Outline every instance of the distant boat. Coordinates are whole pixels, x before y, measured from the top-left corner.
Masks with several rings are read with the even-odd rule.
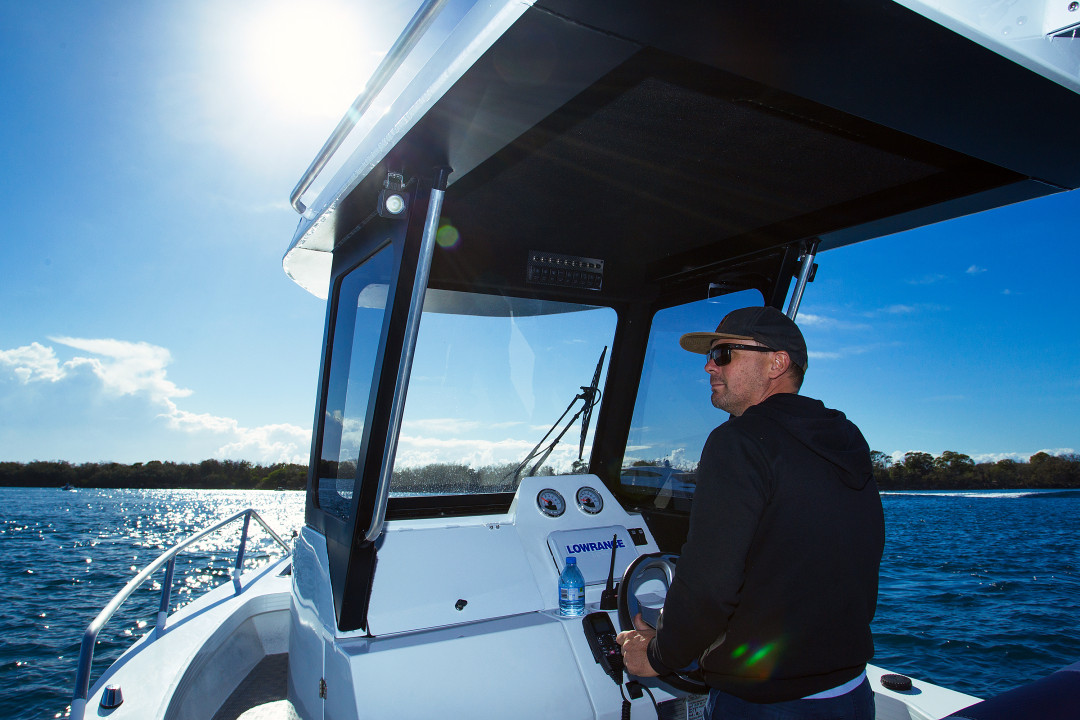
[[[72,484],[68,483],[59,488],[63,491],[73,491],[76,489],[75,488]]]

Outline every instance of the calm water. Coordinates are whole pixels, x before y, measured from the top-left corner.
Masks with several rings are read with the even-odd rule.
[[[979,696],[986,696],[1037,678],[1080,659],[1080,541],[1074,536],[1080,514],[1080,493],[1036,495],[971,493],[967,494],[886,494],[887,542],[875,630],[878,665]],[[5,585],[0,597],[0,718],[20,719],[65,717],[70,699],[81,634],[91,619],[131,576],[168,547],[214,521],[252,506],[285,538],[302,525],[303,495],[297,492],[52,490],[0,488],[5,517],[0,522],[0,577]],[[228,579],[238,535],[236,528],[182,556],[176,571],[187,575],[174,589],[174,606]],[[102,631],[96,651],[95,677],[139,636],[151,629],[160,587],[157,583],[137,593]],[[248,566],[269,561],[270,541],[255,530]]]

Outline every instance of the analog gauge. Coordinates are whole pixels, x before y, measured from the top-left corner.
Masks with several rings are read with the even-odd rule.
[[[586,486],[578,489],[576,497],[577,504],[580,510],[588,514],[593,515],[598,514],[603,508],[603,500],[601,494],[591,487]]]
[[[558,491],[549,488],[539,491],[537,498],[537,504],[541,512],[550,517],[559,517],[565,512],[566,506],[564,498]]]

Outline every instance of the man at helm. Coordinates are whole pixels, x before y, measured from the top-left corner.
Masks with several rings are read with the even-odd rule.
[[[714,406],[732,416],[711,433],[701,454],[687,540],[655,631],[635,617],[636,629],[618,635],[628,671],[639,676],[665,675],[696,664],[710,690],[706,718],[874,718],[874,699],[864,668],[874,654],[870,624],[876,609],[879,566],[884,544],[883,514],[866,441],[856,426],[841,413],[799,393],[808,363],[805,341],[795,322],[773,307],[749,307],[728,313],[715,331],[683,334],[679,344],[686,350],[705,355]]]

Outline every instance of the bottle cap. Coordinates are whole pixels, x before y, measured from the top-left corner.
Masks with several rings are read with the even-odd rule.
[[[572,556],[566,558],[566,564],[570,565],[571,564],[577,565],[576,564],[576,557]]]

